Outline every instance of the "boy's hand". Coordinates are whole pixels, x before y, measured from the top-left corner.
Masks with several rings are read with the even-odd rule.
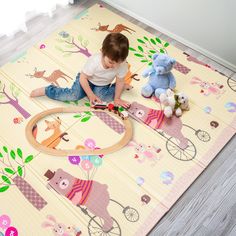
[[[102,103],[102,101],[99,97],[94,94],[93,94],[89,96],[90,103],[91,105],[97,103]]]
[[[130,107],[130,103],[124,100],[120,99],[116,99],[115,98],[114,103],[116,106],[121,106],[125,108],[129,108]]]

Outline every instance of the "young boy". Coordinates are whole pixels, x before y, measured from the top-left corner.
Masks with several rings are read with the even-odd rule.
[[[96,102],[100,103],[103,101],[109,102],[114,100],[115,105],[120,106],[127,108],[130,104],[120,98],[124,87],[124,78],[128,71],[128,64],[126,60],[129,50],[129,42],[126,36],[120,33],[111,33],[106,36],[103,42],[101,52],[93,55],[88,59],[81,72],[77,76],[75,81],[71,88],[63,88],[52,85],[45,87],[36,89],[31,92],[30,96],[33,97],[41,96],[45,95],[52,99],[63,101],[75,101],[81,99],[87,95],[89,99],[91,104]],[[111,84],[114,79],[116,79],[115,83]]]

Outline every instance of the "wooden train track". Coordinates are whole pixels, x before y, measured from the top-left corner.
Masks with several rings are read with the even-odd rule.
[[[106,110],[100,110],[87,107],[58,107],[60,108],[55,108],[44,111],[38,114],[31,118],[26,127],[25,133],[28,141],[34,148],[41,152],[46,153],[50,155],[60,156],[81,155],[96,155],[107,154],[118,151],[122,148],[129,142],[132,137],[132,126],[130,121],[129,118],[124,120],[118,115],[113,113]],[[125,130],[123,136],[118,142],[111,146],[104,148],[91,150],[83,149],[78,150],[74,149],[63,150],[59,149],[53,149],[45,146],[39,143],[34,137],[32,131],[35,124],[46,116],[55,114],[56,113],[73,113],[84,112],[87,111],[94,112],[92,111],[101,112],[106,112],[112,115],[113,116],[118,117],[123,123]]]

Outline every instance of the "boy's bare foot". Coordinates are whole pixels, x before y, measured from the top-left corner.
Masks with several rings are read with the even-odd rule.
[[[45,94],[45,87],[42,87],[34,90],[30,93],[30,97],[35,97],[44,96]]]

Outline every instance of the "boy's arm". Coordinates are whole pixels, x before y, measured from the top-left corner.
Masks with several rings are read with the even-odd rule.
[[[116,85],[115,92],[114,101],[115,105],[120,106],[124,106],[122,107],[128,108],[130,105],[127,101],[123,100],[120,98],[122,93],[124,89],[124,79],[116,78]]]
[[[102,102],[100,98],[94,94],[89,85],[88,79],[90,78],[86,75],[86,74],[82,72],[80,75],[80,83],[83,89],[87,95],[90,101],[91,105],[93,105],[91,104],[97,102],[101,103]]]

